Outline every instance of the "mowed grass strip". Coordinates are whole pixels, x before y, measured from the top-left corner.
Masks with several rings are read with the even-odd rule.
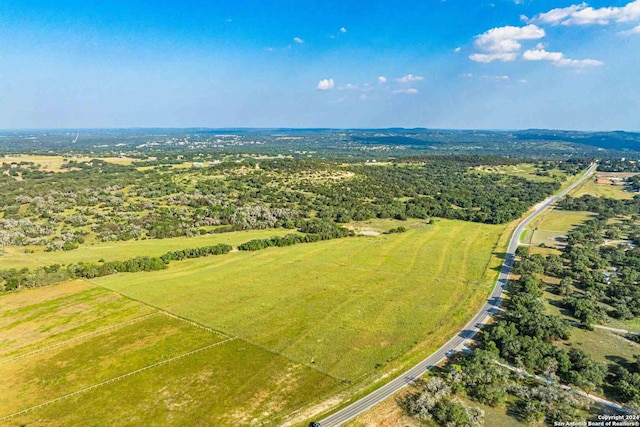
[[[493,285],[495,271],[486,269],[500,263],[491,254],[505,227],[439,219],[436,224],[428,226],[419,221],[402,222],[408,229],[407,233],[342,239],[282,248],[271,248],[253,253],[232,253],[214,260],[207,258],[172,263],[169,269],[161,272],[119,275],[95,279],[94,282],[173,313],[242,338],[338,378],[354,380],[419,348],[422,354],[436,348],[458,330],[479,307]]]
[[[200,329],[174,318],[160,314],[131,324],[42,352],[30,355],[26,357],[0,364],[0,409],[0,417],[44,402],[147,366],[188,352],[222,340],[220,336]]]
[[[5,421],[9,426],[32,425],[90,425],[95,426],[118,425],[171,426],[225,426],[280,425],[281,416],[296,411],[312,400],[320,400],[336,389],[339,384],[333,379],[267,351],[241,341],[234,340],[215,347],[57,402]]]
[[[138,318],[154,312],[152,308],[131,300],[116,293],[90,284],[81,280],[75,280],[40,288],[23,290],[19,292],[0,295],[0,360],[44,348],[76,337]]]
[[[124,260],[139,256],[160,256],[170,251],[206,246],[224,243],[236,246],[249,240],[279,236],[296,232],[296,230],[282,229],[270,229],[266,230],[253,230],[229,233],[209,234],[198,236],[161,239],[133,240],[121,242],[104,242],[91,245],[83,244],[78,249],[71,251],[46,252],[41,248],[37,248],[35,253],[26,253],[23,247],[7,247],[3,248],[6,253],[0,255],[0,269],[17,268],[35,268],[39,266],[57,264],[64,265],[81,261],[95,263],[102,259],[107,261]]]

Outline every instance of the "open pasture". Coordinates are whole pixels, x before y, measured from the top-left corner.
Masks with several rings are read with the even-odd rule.
[[[456,332],[484,301],[496,278],[502,244],[497,244],[506,227],[449,220],[423,221],[372,220],[351,225],[357,229],[371,231],[370,235],[250,252],[233,252],[222,256],[172,262],[169,269],[156,273],[125,273],[87,281],[79,280],[2,295],[0,373],[0,425],[96,425],[128,423],[142,425],[279,425],[293,417],[301,422],[323,408],[328,398],[341,400],[389,372],[400,369],[430,353]],[[178,239],[154,240],[153,244],[171,243],[151,254],[226,241],[240,243],[255,237],[278,234],[282,229]],[[119,259],[145,254],[144,241],[110,244],[130,251],[118,251]],[[405,233],[383,234],[401,225],[407,228]],[[75,256],[79,251],[35,255]]]
[[[483,301],[493,284],[501,260],[493,254],[498,239],[505,227],[439,219],[433,226],[417,220],[393,224],[406,226],[409,231],[399,234],[356,237],[281,248],[271,248],[253,253],[235,252],[212,261],[206,258],[172,263],[169,269],[159,273],[123,274],[95,279],[96,283],[168,311],[264,347],[290,359],[325,372],[337,378],[355,381],[364,376],[371,375],[393,362],[412,360],[436,348],[458,330]],[[370,222],[366,225],[372,229],[384,229],[394,222]]]
[[[310,400],[323,398],[330,389],[334,391],[341,384],[335,379],[251,344],[202,327],[83,281],[75,281],[0,296],[2,332],[3,353],[0,357],[0,425],[111,425],[115,424],[160,425],[248,425],[257,420],[276,419],[299,409]]]
[[[588,180],[574,192],[573,197],[579,197],[586,194],[598,197],[604,197],[618,199],[632,199],[635,193],[628,191],[624,184],[624,179],[635,174],[631,173],[607,173],[599,172]]]
[[[562,247],[564,239],[568,231],[587,220],[595,216],[594,214],[588,212],[568,211],[557,209],[551,209],[541,215],[530,224],[521,238],[522,243],[529,244],[536,246],[543,244],[550,247],[557,248]]]
[[[0,360],[38,350],[76,337],[91,332],[146,316],[155,310],[102,288],[92,286],[80,279],[42,288],[28,289],[15,293],[0,295]]]
[[[566,173],[558,169],[554,169],[547,171],[543,174],[539,174],[542,170],[534,164],[530,163],[521,163],[523,164],[511,165],[489,166],[479,166],[474,169],[480,172],[509,175],[519,177],[533,181],[551,181],[556,178],[562,181],[566,180],[568,177]]]

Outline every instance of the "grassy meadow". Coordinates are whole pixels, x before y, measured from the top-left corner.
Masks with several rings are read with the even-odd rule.
[[[135,302],[110,291],[90,285],[82,280],[74,280],[47,287],[26,290],[12,294],[0,295],[0,305],[3,309],[0,313],[0,360],[30,352],[98,330],[117,324],[144,317],[155,311],[149,307]]]
[[[491,226],[441,220],[435,226],[413,221],[407,233],[335,240],[284,248],[272,248],[254,253],[232,253],[214,260],[204,258],[173,263],[168,270],[160,272],[119,275],[94,279],[97,284],[269,349],[298,362],[315,367],[337,378],[353,381],[419,348],[422,355],[435,348],[457,330],[482,302],[491,286],[494,275],[486,271],[492,257],[492,250],[505,226]]]
[[[587,194],[598,197],[605,197],[619,199],[632,199],[635,194],[627,190],[624,185],[620,182],[611,181],[610,178],[619,179],[623,179],[631,175],[635,175],[632,173],[613,173],[609,172],[605,173],[599,172],[598,173],[581,185],[571,196],[578,197]]]
[[[564,239],[568,231],[587,220],[595,216],[594,214],[587,212],[568,211],[557,209],[550,209],[531,222],[521,237],[521,242],[535,246],[542,244],[554,248],[558,248],[564,246]]]
[[[2,352],[0,356],[0,425],[81,425],[133,424],[142,425],[249,425],[256,420],[274,420],[299,409],[310,400],[318,399],[340,387],[340,382],[324,374],[291,361],[265,349],[223,335],[177,318],[103,288],[79,280],[0,296],[2,308],[0,338]]]
[[[334,405],[392,371],[405,367],[430,353],[457,331],[484,301],[496,278],[504,225],[485,225],[452,220],[418,221],[372,220],[351,225],[368,235],[252,252],[233,252],[223,256],[172,262],[167,270],[150,273],[125,273],[87,281],[77,280],[0,296],[0,344],[0,425],[102,425],[105,419],[148,425],[249,425],[261,422],[270,425],[293,419],[293,426],[326,409],[327,399]],[[123,258],[224,242],[236,244],[255,238],[274,235],[288,230],[268,230],[150,241],[120,242],[83,247],[72,252],[26,254],[36,265]],[[383,234],[400,224],[408,228],[405,233]],[[31,407],[36,408],[7,419],[2,418]]]
[[[475,170],[486,173],[510,175],[523,178],[532,181],[551,181],[556,178],[563,181],[569,178],[566,173],[556,168],[548,171],[548,176],[539,175],[540,168],[531,163],[520,163],[522,164],[511,165],[489,166],[480,166],[475,168]]]

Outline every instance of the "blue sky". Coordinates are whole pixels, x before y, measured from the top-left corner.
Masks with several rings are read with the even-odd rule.
[[[56,1],[4,0],[0,2],[0,128],[135,127],[383,127],[480,128],[495,129],[550,128],[590,130],[640,130],[640,0],[579,2],[534,0],[332,1],[90,1]]]

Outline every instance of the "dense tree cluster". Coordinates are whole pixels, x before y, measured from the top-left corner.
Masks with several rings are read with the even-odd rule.
[[[635,192],[640,192],[640,174],[636,175],[626,178],[626,182],[630,189]]]
[[[70,265],[67,269],[72,277],[92,278],[105,276],[122,272],[134,273],[144,271],[153,271],[162,270],[167,268],[167,264],[162,261],[159,257],[136,257],[123,261],[110,261],[100,264],[95,264],[83,262],[79,262],[75,264]]]
[[[588,392],[599,390],[605,383],[607,371],[604,365],[596,362],[584,351],[574,348],[567,351],[556,344],[569,337],[569,325],[557,316],[549,315],[541,298],[543,283],[539,278],[546,270],[564,268],[561,260],[529,254],[528,247],[517,250],[520,259],[513,268],[521,278],[510,281],[504,313],[494,316],[494,322],[484,327],[481,333],[481,338],[472,353],[455,356],[440,373],[441,378],[419,383],[417,392],[410,393],[398,403],[408,413],[420,420],[432,419],[441,425],[470,425],[468,419],[461,417],[452,422],[436,417],[436,409],[439,402],[455,402],[454,395],[462,395],[486,405],[495,406],[507,401],[511,413],[521,422],[553,425],[557,422],[578,421],[582,416],[579,411],[586,406],[586,401],[560,388],[559,382],[571,384]],[[640,378],[632,373],[618,371],[619,385],[632,384]],[[525,376],[518,372],[511,372],[504,363],[533,374],[541,375],[542,379]],[[633,394],[635,389],[627,385],[625,393]],[[461,410],[455,409],[456,414],[462,414]]]
[[[488,223],[503,223],[519,217],[532,205],[559,188],[558,182],[535,182],[511,176],[473,172],[471,168],[474,158],[458,158],[452,159],[434,158],[412,163],[398,162],[391,167],[371,166],[352,166],[348,169],[356,174],[351,180],[334,183],[330,186],[319,186],[316,190],[317,196],[313,205],[319,216],[332,219],[338,222],[367,219],[373,217],[402,219],[440,217]]]
[[[421,380],[412,384],[412,391],[398,400],[399,405],[411,416],[421,421],[425,421],[434,420],[438,425],[445,426],[461,426],[475,427],[483,424],[484,418],[484,413],[481,409],[464,405],[460,400],[451,397],[451,387],[442,379],[438,377],[433,377],[426,381]]]
[[[557,316],[546,314],[546,308],[541,298],[543,282],[535,276],[545,269],[545,258],[536,255],[525,257],[513,269],[521,274],[520,280],[510,282],[509,292],[510,296],[506,303],[507,312],[498,316],[498,320],[483,330],[484,348],[495,348],[500,357],[512,364],[575,385],[586,390],[596,390],[602,385],[606,372],[605,367],[595,362],[582,350],[572,349],[568,352],[553,343],[559,340],[566,340],[569,336],[569,326]]]
[[[301,243],[309,243],[356,235],[353,231],[336,225],[330,222],[317,220],[311,220],[303,223],[298,231],[308,234],[288,234],[284,236],[278,236],[265,239],[254,239],[239,245],[238,249],[242,251],[254,251],[264,249],[270,247],[282,247],[289,246]]]
[[[609,223],[604,216],[587,221],[570,231],[567,236],[567,244],[562,251],[562,257],[551,255],[545,260],[545,270],[548,275],[559,278],[561,282],[554,286],[554,292],[564,297],[563,303],[568,310],[588,328],[597,323],[602,323],[609,316],[625,320],[640,317],[640,249],[628,244],[639,240],[640,231],[634,221],[624,220]],[[604,244],[606,237],[612,238],[629,237],[628,242],[612,245]]]
[[[607,322],[609,316],[624,320],[628,320],[640,317],[640,249],[629,243],[607,244],[607,238],[620,238],[638,235],[638,227],[633,219],[625,218],[616,218],[614,222],[601,215],[576,227],[568,233],[567,244],[562,250],[561,256],[549,255],[544,262],[545,274],[561,279],[559,283],[552,286],[553,291],[563,296],[563,306],[586,327],[591,329],[595,324]],[[614,398],[640,406],[640,372],[637,355],[633,363],[613,363],[606,372],[584,353],[574,348],[566,354],[572,367],[578,367],[567,374],[558,373],[562,379],[589,390],[600,382]],[[635,334],[626,339],[639,340]]]
[[[640,172],[640,164],[637,160],[625,158],[612,158],[608,159],[603,159],[599,161],[598,168],[599,171],[608,172]]]
[[[157,257],[137,257],[123,261],[111,261],[99,264],[95,264],[84,262],[80,262],[64,267],[58,264],[44,267],[39,267],[32,271],[27,268],[17,269],[0,270],[0,278],[4,291],[11,291],[21,288],[27,288],[43,286],[74,278],[94,278],[124,272],[156,271],[166,269],[168,265]]]
[[[235,230],[277,228],[295,228],[302,219],[315,218],[338,223],[375,218],[423,218],[442,217],[489,223],[501,223],[517,218],[531,206],[558,188],[559,183],[551,179],[535,182],[514,176],[476,171],[477,166],[515,164],[521,160],[496,157],[464,156],[425,156],[394,160],[391,164],[346,163],[314,158],[290,159],[286,158],[221,162],[198,168],[142,167],[138,165],[118,165],[98,159],[64,162],[64,172],[35,174],[35,165],[4,165],[5,173],[0,178],[0,245],[37,245],[52,250],[71,250],[86,240],[108,241],[186,236]],[[574,172],[583,162],[538,162],[539,173],[553,167]]]
[[[584,195],[578,198],[566,197],[557,204],[560,209],[578,211],[587,211],[594,212],[609,218],[618,215],[631,215],[640,213],[640,196],[635,196],[630,200],[623,200],[610,198],[598,197],[590,195]]]
[[[234,248],[230,245],[226,244],[219,244],[215,245],[186,249],[168,252],[161,256],[160,258],[164,263],[169,264],[172,260],[178,261],[187,259],[205,257],[213,255],[220,255],[229,253]]]

